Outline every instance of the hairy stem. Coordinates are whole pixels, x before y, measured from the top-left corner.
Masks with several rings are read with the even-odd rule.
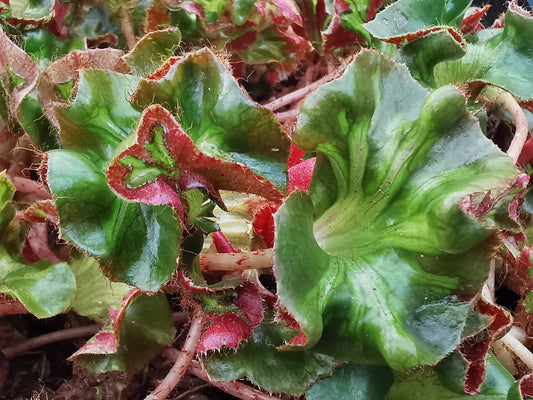
[[[231,271],[268,268],[272,267],[274,258],[274,252],[272,248],[264,250],[230,253],[206,253],[200,255],[200,266],[203,271]]]
[[[128,49],[131,50],[134,48],[137,41],[134,33],[132,16],[130,8],[126,6],[119,8],[119,15],[121,27],[122,34],[124,35]]]
[[[265,107],[273,111],[277,110],[284,106],[294,103],[302,99],[316,89],[316,88],[330,80],[331,80],[335,77],[336,73],[326,76],[302,88],[283,96],[278,98],[270,103],[264,104],[264,108]]]
[[[30,339],[12,346],[8,347],[3,350],[5,357],[9,359],[24,353],[32,349],[48,344],[59,341],[94,335],[99,329],[98,324],[84,326],[66,329],[57,331]]]
[[[179,383],[188,369],[194,356],[205,325],[205,319],[200,311],[196,311],[193,317],[183,348],[178,354],[175,360],[175,363],[167,375],[159,384],[153,392],[147,396],[145,400],[164,400]]]
[[[516,165],[521,152],[529,133],[529,127],[526,115],[513,95],[508,92],[500,89],[498,94],[494,100],[498,104],[506,108],[513,118],[515,122],[515,133],[512,141],[507,151],[507,153]]]

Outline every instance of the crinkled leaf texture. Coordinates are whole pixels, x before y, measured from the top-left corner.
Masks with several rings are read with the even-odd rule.
[[[138,108],[144,108],[153,103],[160,103],[173,113],[199,150],[205,155],[222,161],[238,163],[248,168],[259,176],[264,178],[274,186],[270,193],[261,193],[267,198],[281,199],[278,190],[284,191],[287,183],[286,165],[291,143],[269,109],[259,106],[245,95],[225,65],[209,49],[204,49],[180,59],[172,59],[149,79],[142,79],[133,101]],[[250,187],[246,192],[253,192],[254,188]]]
[[[77,97],[69,106],[55,108],[60,127],[60,135],[63,148],[48,153],[44,174],[48,185],[54,196],[62,235],[74,244],[98,259],[104,272],[113,279],[130,283],[144,290],[155,291],[168,280],[175,269],[181,235],[181,228],[179,220],[170,207],[131,203],[119,198],[109,187],[106,180],[106,165],[110,160],[116,147],[131,133],[139,114],[127,101],[139,79],[124,74],[95,70],[82,70]]]
[[[392,368],[401,370],[420,364],[434,364],[456,347],[472,304],[464,299],[476,293],[487,274],[494,247],[493,235],[472,216],[462,211],[457,204],[468,194],[508,185],[518,174],[510,159],[483,135],[477,121],[465,110],[463,97],[450,85],[430,93],[411,78],[406,67],[371,51],[362,51],[340,78],[321,87],[304,101],[293,140],[302,150],[319,154],[309,190],[311,195],[298,191],[291,193],[276,215],[275,269],[278,281],[278,294],[282,303],[299,323],[306,338],[305,347],[316,345],[317,351],[357,363],[388,363]]]
[[[245,376],[252,382],[271,392],[277,392],[300,396],[319,377],[330,374],[337,363],[334,358],[309,350],[297,352],[279,351],[278,347],[283,345],[294,332],[279,324],[262,324],[254,329],[247,343],[236,352],[215,353],[203,357],[202,361],[204,368],[209,375],[211,379],[228,381],[238,379]]]
[[[509,91],[521,98],[527,100],[533,97],[533,84],[530,78],[533,67],[533,18],[517,11],[516,6],[508,9],[505,16],[505,24],[503,29],[490,29],[479,31],[468,45],[466,55],[457,61],[448,61],[437,65],[434,71],[437,85],[442,85],[448,83],[461,83],[479,81],[493,84]]]
[[[60,263],[52,264],[46,259],[30,265],[23,264],[14,257],[3,247],[11,221],[15,215],[15,211],[11,201],[15,193],[14,186],[7,177],[4,170],[0,175],[0,262],[0,292],[8,294],[16,298],[25,306],[28,311],[41,318],[51,317],[65,310],[75,298],[76,286],[74,276],[66,263]]]

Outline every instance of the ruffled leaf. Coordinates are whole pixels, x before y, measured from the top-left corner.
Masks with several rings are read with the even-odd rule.
[[[245,376],[252,382],[271,392],[279,392],[294,395],[301,395],[318,377],[328,375],[336,365],[336,361],[332,358],[312,351],[290,352],[279,351],[277,347],[282,345],[290,336],[292,331],[275,324],[261,325],[254,329],[250,338],[247,343],[235,352],[220,354],[215,353],[202,357],[202,361],[204,368],[209,375],[211,379],[228,381],[238,379]]]
[[[154,105],[145,109],[141,117],[135,136],[126,139],[121,149],[133,140],[133,144],[113,158],[109,167],[107,177],[109,184],[118,195],[130,201],[139,201],[153,205],[169,204],[178,210],[182,209],[178,191],[187,189],[192,177],[196,177],[195,184],[205,188],[212,197],[220,199],[219,190],[230,190],[240,192],[251,192],[268,198],[279,199],[279,192],[271,183],[248,168],[234,162],[226,162],[215,157],[209,157],[202,153],[168,110],[158,105]]]
[[[457,30],[452,28],[459,28],[466,12],[471,3],[471,0],[436,0],[431,2],[422,0],[399,0],[394,2],[377,14],[374,20],[364,24],[364,28],[368,30],[373,36],[384,41],[398,44],[406,40],[410,41],[436,30],[448,30],[458,36]]]
[[[435,70],[436,84],[440,86],[449,83],[459,84],[478,81],[492,84],[503,88],[523,99],[527,100],[533,97],[533,84],[529,78],[533,67],[533,18],[518,12],[513,8],[509,8],[505,15],[505,24],[503,29],[495,29],[483,30],[477,33],[467,47],[467,51],[464,57],[456,61],[449,61],[436,65]]]
[[[311,197],[299,191],[291,193],[276,215],[275,267],[278,280],[278,294],[282,303],[297,320],[307,339],[306,346],[318,345],[316,350],[348,361],[380,363],[385,362],[395,369],[405,369],[415,365],[435,363],[458,345],[471,305],[463,296],[475,294],[487,275],[495,244],[490,231],[457,206],[466,194],[509,185],[517,173],[510,159],[483,135],[477,121],[466,112],[463,98],[453,87],[444,87],[430,94],[411,78],[406,68],[370,51],[363,51],[347,69],[342,77],[323,86],[304,101],[293,140],[303,151],[319,153],[310,189]]]
[[[78,93],[72,104],[67,107],[55,108],[61,128],[60,133],[63,149],[49,152],[43,175],[54,196],[62,234],[75,245],[97,258],[106,274],[116,280],[128,282],[145,290],[156,291],[167,281],[175,269],[181,235],[180,221],[169,207],[129,203],[117,197],[109,187],[106,181],[105,169],[116,148],[131,132],[139,113],[133,109],[126,99],[139,78],[98,70],[82,70]]]
[[[154,103],[162,104],[178,118],[181,126],[190,137],[199,150],[207,156],[223,161],[241,164],[267,180],[281,190],[285,190],[286,182],[286,164],[289,152],[290,142],[270,111],[258,105],[245,96],[227,68],[211,51],[204,49],[180,59],[173,59],[154,75],[157,80],[142,80],[133,100],[135,105],[142,108]]]
[[[176,28],[168,28],[164,30],[151,32],[138,41],[134,48],[131,52],[124,56],[126,63],[132,68],[132,72],[140,76],[146,76],[151,74],[164,64],[174,53],[181,41],[181,32]]]

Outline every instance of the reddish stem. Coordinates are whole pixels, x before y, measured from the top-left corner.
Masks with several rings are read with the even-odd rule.
[[[91,336],[97,332],[99,328],[95,323],[94,325],[83,326],[79,327],[66,329],[57,331],[29,339],[25,341],[12,346],[8,347],[3,350],[5,357],[9,359],[24,353],[34,348],[40,347],[47,344],[59,341],[82,337]]]
[[[159,384],[154,391],[145,398],[145,400],[164,400],[179,383],[188,369],[194,356],[205,325],[205,319],[201,312],[197,311],[194,316],[186,339],[183,347],[175,359],[175,363],[167,375]]]

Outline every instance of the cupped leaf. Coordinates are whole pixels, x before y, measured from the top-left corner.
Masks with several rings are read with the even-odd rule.
[[[437,87],[433,70],[438,63],[449,60],[453,60],[461,58],[466,53],[466,43],[458,41],[456,36],[452,35],[448,30],[438,30],[440,31],[431,32],[414,41],[410,42],[401,48],[401,59],[408,65],[409,69],[415,78],[430,87]]]
[[[456,61],[447,61],[436,66],[434,71],[437,85],[440,86],[449,83],[459,84],[477,81],[488,83],[504,88],[522,99],[527,100],[533,97],[533,84],[529,78],[533,65],[533,18],[518,12],[516,8],[510,6],[505,15],[505,24],[503,29],[497,29],[483,30],[477,33],[468,45],[465,56]]]
[[[303,151],[319,153],[310,187],[311,197],[299,191],[291,193],[276,215],[275,266],[280,300],[299,323],[305,335],[307,347],[317,344],[317,351],[355,362],[387,363],[395,369],[405,369],[418,364],[434,364],[457,346],[472,305],[462,296],[475,294],[487,275],[490,259],[495,248],[491,231],[459,207],[460,200],[468,194],[509,185],[518,173],[510,159],[484,136],[476,120],[465,111],[463,97],[449,85],[431,93],[414,81],[405,67],[371,51],[362,51],[341,77],[321,87],[305,100],[293,139]]]
[[[321,379],[309,389],[306,396],[307,400],[350,400],[354,399],[377,400],[384,400],[387,393],[394,380],[392,372],[389,367],[381,366],[361,365],[349,363],[338,368],[334,372],[332,376]]]
[[[127,64],[132,68],[132,72],[140,76],[146,76],[151,74],[164,64],[174,53],[180,44],[181,36],[179,29],[173,27],[163,30],[151,32],[138,41],[133,50],[123,57]]]
[[[333,358],[325,355],[316,353],[311,350],[298,352],[290,352],[280,351],[276,348],[290,338],[292,331],[277,324],[263,324],[254,329],[250,338],[247,343],[235,352],[219,354],[215,353],[202,357],[202,364],[211,379],[228,381],[238,379],[245,376],[252,382],[271,392],[279,392],[294,395],[301,395],[318,377],[328,375],[337,364]]]
[[[363,25],[373,36],[379,39],[395,43],[399,43],[406,39],[419,37],[439,26],[443,29],[449,29],[444,26],[459,28],[464,16],[472,1],[470,0],[436,0],[432,1],[418,0],[399,0],[394,2],[377,14],[373,20]]]
[[[447,386],[446,382],[441,382],[430,367],[424,367],[408,371],[397,375],[395,381],[386,397],[386,400],[401,400],[408,398],[415,400],[435,399],[442,400],[499,400],[503,399],[512,400],[518,400],[522,399],[518,386],[513,377],[496,359],[493,355],[488,357],[487,364],[486,380],[481,389],[479,395],[470,395],[452,390]],[[456,371],[449,372],[455,372],[459,375],[464,372],[460,365],[456,365]]]
[[[182,59],[173,59],[155,75],[161,79],[154,80],[142,80],[132,102],[138,107],[143,108],[153,103],[160,103],[175,114],[181,126],[190,137],[198,149],[207,156],[227,162],[239,163],[271,182],[280,190],[284,190],[286,185],[286,164],[290,147],[290,142],[270,111],[257,105],[243,93],[227,68],[211,51],[205,49],[190,54]]]
[[[145,109],[141,117],[136,132],[125,140],[119,149],[126,148],[111,160],[107,175],[108,183],[119,196],[131,201],[139,201],[149,204],[169,204],[181,211],[181,202],[177,192],[187,189],[194,177],[194,187],[204,187],[216,199],[221,199],[218,190],[228,190],[258,194],[270,199],[279,199],[280,193],[272,183],[241,164],[205,155],[201,151],[201,146],[197,147],[169,111],[158,105],[152,105]]]
[[[176,331],[172,323],[172,314],[167,300],[164,294],[159,293],[150,297],[144,294],[129,301],[123,306],[128,308],[118,311],[126,313],[120,322],[120,326],[114,326],[114,329],[104,329],[98,333],[73,355],[69,358],[94,372],[104,372],[114,370],[124,370],[131,374],[138,372],[152,359],[174,338]]]
[[[87,156],[73,151],[65,150],[56,150],[48,153],[46,177],[47,183],[54,195],[61,231],[64,237],[80,248],[97,258],[106,275],[114,279],[132,284],[144,290],[155,291],[169,279],[176,267],[176,259],[179,254],[179,245],[181,237],[181,228],[178,218],[169,207],[129,203],[117,197],[111,190],[106,181],[105,172]]]

